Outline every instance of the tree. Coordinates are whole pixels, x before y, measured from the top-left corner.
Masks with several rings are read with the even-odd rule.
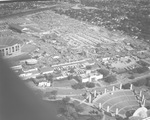
[[[104,115],[102,114],[98,114],[100,115],[93,115],[89,118],[86,120],[102,120]]]
[[[66,96],[68,97],[63,98],[62,100],[64,104],[66,104],[70,102],[70,97]]]
[[[116,120],[124,120],[121,116],[117,115],[115,116]]]
[[[149,87],[150,87],[150,77],[146,78],[147,81],[146,86]]]
[[[69,71],[70,73],[74,73],[75,72],[74,68],[70,68]]]
[[[58,113],[65,114],[63,113],[67,112],[66,108],[59,108]]]
[[[137,116],[133,116],[128,119],[130,120],[143,120],[143,118]]]
[[[86,120],[96,120],[92,115],[91,117]]]
[[[105,69],[98,69],[97,72],[100,73],[105,77],[109,75],[109,71]]]
[[[106,77],[105,76],[104,81],[107,83],[112,83],[116,81],[117,80],[115,75],[110,75]]]
[[[72,88],[77,89],[81,89],[85,88],[85,83],[78,83],[73,85],[72,84]]]
[[[134,69],[133,72],[135,73],[139,73],[140,74],[145,72],[149,70],[149,68],[144,66],[143,67],[139,67]]]
[[[82,105],[77,105],[79,106],[75,106],[76,111],[79,112],[83,112],[84,111],[83,107],[80,106]]]
[[[89,65],[87,66],[86,67],[87,70],[91,70],[92,68],[93,67]]]
[[[54,78],[53,80],[54,76],[51,74],[46,74],[45,77],[48,82],[51,82],[52,87],[53,85]]]
[[[150,108],[150,106],[144,106],[149,110]]]
[[[77,112],[83,112],[84,110],[84,109],[81,105],[81,104],[75,101],[74,100],[72,104],[76,111]]]
[[[56,99],[57,91],[55,90],[54,89],[51,93],[51,94],[53,97],[53,99]]]
[[[132,116],[135,111],[136,110],[130,110],[126,112],[126,117],[128,118]]]
[[[95,84],[91,82],[86,82],[86,87],[91,88],[95,87]]]
[[[72,80],[73,79],[73,75],[69,75],[67,78],[68,80]]]
[[[78,113],[76,112],[74,112],[71,114],[74,119],[75,117],[75,120],[79,119],[78,118]]]
[[[64,110],[63,109],[64,113],[63,115],[69,120],[77,120],[78,116],[78,115],[74,107],[69,104],[67,104]]]
[[[121,87],[124,89],[130,89],[130,83],[128,83],[124,85]]]
[[[142,86],[147,85],[147,79],[141,79],[135,82],[133,82],[133,85],[137,87],[138,87]]]

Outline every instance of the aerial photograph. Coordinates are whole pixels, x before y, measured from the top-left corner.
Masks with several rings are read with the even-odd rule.
[[[4,2],[0,2],[0,60],[0,87],[0,91],[2,91],[0,98],[0,106],[2,106],[2,110],[0,110],[0,115],[3,119],[0,120],[82,120],[150,120],[150,0],[39,0],[15,1],[9,0]]]

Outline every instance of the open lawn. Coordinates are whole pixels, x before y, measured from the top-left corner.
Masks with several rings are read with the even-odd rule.
[[[29,53],[34,51],[37,47],[37,46],[30,44],[25,44],[22,48],[22,52],[24,52]]]
[[[56,94],[61,95],[69,95],[67,96],[72,95],[79,95],[86,92],[84,91],[86,90],[75,90],[70,88],[70,89],[65,88],[67,89],[63,88],[60,88],[51,87],[47,88],[43,91],[48,92],[56,90],[58,93]]]
[[[80,100],[84,100],[85,98],[81,95],[75,95],[77,96],[72,96],[70,97],[76,99]]]
[[[74,80],[62,80],[60,81],[54,81],[53,86],[56,87],[72,87],[70,86],[76,83],[76,81]]]

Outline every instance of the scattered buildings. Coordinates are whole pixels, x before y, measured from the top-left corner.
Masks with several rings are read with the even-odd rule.
[[[149,66],[149,61],[150,55],[148,50],[146,46],[146,51],[143,47],[147,45],[142,46],[140,42],[135,43],[131,40],[120,33],[112,33],[105,29],[101,27],[99,27],[76,20],[63,15],[60,15],[50,10],[46,10],[48,11],[40,12],[27,16],[28,23],[21,23],[20,19],[13,20],[14,23],[8,25],[11,30],[11,37],[18,36],[22,37],[24,35],[23,41],[25,46],[29,49],[28,45],[32,44],[37,46],[37,50],[32,50],[28,53],[32,58],[19,63],[22,65],[11,67],[16,71],[21,71],[17,73],[23,80],[33,78],[35,83],[39,87],[52,87],[52,82],[48,81],[45,77],[46,74],[51,75],[53,80],[63,82],[64,79],[67,80],[69,76],[77,76],[81,77],[81,83],[91,82],[100,84],[99,80],[103,79],[105,76],[97,73],[97,69],[102,68],[110,69],[108,74],[114,74],[118,76],[130,70],[143,66]],[[9,56],[21,53],[21,49],[23,42],[10,40],[6,40],[4,41],[0,41],[0,51],[3,56]],[[105,111],[109,112],[111,108],[108,106],[102,105],[105,107]],[[137,101],[129,103],[130,106],[133,103],[137,106]],[[117,113],[120,111],[116,108],[112,110]],[[113,92],[109,92],[106,96],[110,94],[113,96]],[[70,85],[69,89],[75,92]],[[78,96],[84,91],[80,91],[81,93],[77,93]],[[97,85],[94,89],[100,88]],[[124,19],[127,17],[121,17],[120,19]],[[127,93],[123,91],[123,95]],[[124,102],[128,105],[127,101]],[[67,89],[64,86],[63,89]],[[117,100],[111,102],[116,102],[118,99]],[[122,107],[121,105],[117,107]],[[16,21],[19,20],[19,23]],[[3,38],[3,35],[0,34]],[[93,95],[96,97],[96,94]],[[126,39],[128,39],[126,43]],[[104,91],[105,93],[108,91]],[[92,102],[90,99],[90,103]]]

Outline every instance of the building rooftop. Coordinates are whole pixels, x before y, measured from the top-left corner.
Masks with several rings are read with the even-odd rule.
[[[23,44],[23,41],[16,39],[12,38],[8,38],[4,37],[6,38],[0,38],[0,49],[3,48],[17,44]]]

